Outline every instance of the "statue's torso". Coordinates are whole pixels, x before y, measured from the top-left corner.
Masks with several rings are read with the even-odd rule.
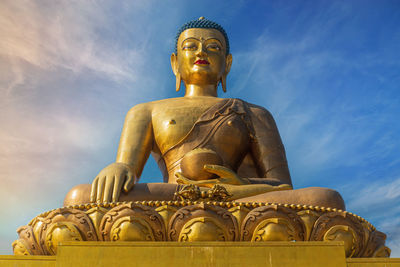
[[[213,97],[183,97],[181,98],[175,98],[152,102],[152,122],[154,139],[159,151],[159,157],[186,137],[195,123],[204,112],[214,105],[224,99]],[[243,158],[248,151],[250,140],[248,130],[242,119],[237,116],[232,115],[225,118],[218,127],[218,131],[211,133],[204,133],[209,135],[204,147],[211,149],[218,153],[223,160],[225,165],[233,169],[237,169]],[[178,150],[171,150],[168,157],[163,158],[167,167],[172,165],[176,159],[177,161],[182,153]],[[169,182],[173,182],[174,178],[173,176],[174,172],[180,171],[179,164],[172,169],[169,169]],[[185,139],[182,143],[185,145]]]
[[[189,131],[200,116],[208,109],[223,99],[212,97],[199,97],[193,98],[183,97],[181,98],[174,98],[153,102],[152,115],[152,122],[155,140],[161,152],[164,153],[167,149],[180,141]]]

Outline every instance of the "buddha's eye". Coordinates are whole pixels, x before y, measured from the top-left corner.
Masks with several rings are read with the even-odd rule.
[[[207,50],[216,51],[220,51],[221,49],[221,48],[218,44],[214,43],[209,44],[207,46]]]
[[[186,42],[188,43],[184,43],[182,47],[182,50],[187,50],[192,51],[190,50],[195,50],[197,49],[197,45],[195,43],[191,42]]]

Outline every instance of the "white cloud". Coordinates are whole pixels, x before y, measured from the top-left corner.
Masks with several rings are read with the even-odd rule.
[[[100,3],[93,1],[76,1],[72,4],[68,1],[49,2],[45,5],[35,1],[26,1],[22,4],[14,1],[0,1],[0,33],[2,37],[0,41],[0,54],[7,57],[11,66],[11,70],[5,69],[1,71],[11,71],[15,77],[8,85],[9,90],[14,86],[23,82],[25,73],[21,72],[17,59],[25,61],[44,70],[52,70],[56,68],[63,68],[77,74],[86,71],[94,71],[116,81],[134,81],[137,76],[138,67],[143,64],[143,57],[138,50],[132,47],[121,46],[101,36],[114,30],[115,22],[108,10],[112,6],[106,2]]]
[[[396,178],[392,180],[385,179],[379,179],[379,181],[366,184],[364,184],[361,190],[357,190],[352,196],[353,200],[347,205],[355,210],[366,209],[371,209],[371,207],[381,205],[390,205],[391,202],[396,206],[395,203],[400,203],[400,178]],[[396,207],[397,211],[400,213],[400,207]]]
[[[390,217],[388,216],[384,221],[379,224],[379,230],[380,230],[387,234],[387,244],[386,244],[391,250],[391,256],[394,257],[400,257],[400,217],[393,217],[395,216]]]
[[[400,202],[400,178],[396,178],[394,179],[379,179],[379,181],[368,183],[363,183],[358,185],[354,183],[348,185],[351,189],[352,194],[349,195],[350,200],[346,203],[347,209],[361,215],[368,220],[372,221],[378,230],[384,232],[387,236],[387,246],[392,249],[392,256],[397,257],[400,255],[400,206],[398,205]]]
[[[151,1],[34,1],[15,2],[11,1],[0,1],[0,106],[0,182],[0,203],[13,203],[8,208],[2,209],[0,217],[5,218],[7,227],[0,227],[0,254],[11,252],[9,246],[16,237],[15,230],[43,211],[61,206],[65,194],[72,186],[82,183],[89,183],[102,168],[114,160],[125,113],[140,100],[163,96],[160,92],[167,83],[158,58],[162,53],[168,66],[169,55],[165,56],[165,49],[174,38],[166,31],[160,30],[161,21],[167,18],[155,16],[155,6],[162,8],[164,4]],[[174,20],[179,21],[179,9],[166,5],[169,9],[167,20],[175,31]],[[166,69],[171,77],[171,89],[174,84],[170,70]]]

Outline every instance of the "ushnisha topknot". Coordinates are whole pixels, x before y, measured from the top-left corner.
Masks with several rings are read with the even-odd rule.
[[[175,40],[175,53],[177,53],[177,49],[178,41],[180,34],[184,31],[188,29],[194,28],[215,29],[222,33],[225,39],[226,45],[226,55],[228,55],[230,49],[228,36],[222,26],[218,24],[217,23],[204,18],[205,17],[200,17],[199,19],[190,21],[184,24],[178,31]]]

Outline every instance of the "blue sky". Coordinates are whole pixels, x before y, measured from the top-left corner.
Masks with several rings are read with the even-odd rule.
[[[221,97],[235,97],[266,107],[276,119],[287,153],[292,179],[296,188],[318,186],[336,189],[342,194],[349,210],[365,218],[388,235],[387,244],[392,250],[392,257],[400,257],[400,68],[400,1],[131,1],[7,1],[0,1],[0,145],[0,202],[3,206],[0,212],[0,254],[11,254],[11,242],[17,238],[15,230],[43,211],[60,207],[67,191],[76,184],[89,183],[103,167],[114,161],[125,113],[137,103],[184,95],[174,91],[175,81],[168,58],[174,49],[174,39],[177,29],[185,22],[202,16],[220,23],[226,30],[230,39],[233,64],[228,80],[228,93],[219,92]],[[151,158],[142,175],[142,182],[160,182],[162,177]]]

